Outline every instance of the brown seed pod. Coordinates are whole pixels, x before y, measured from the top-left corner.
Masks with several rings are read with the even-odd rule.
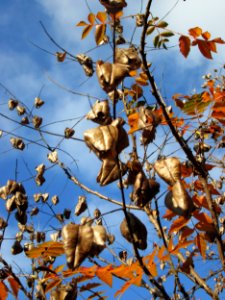
[[[167,208],[168,208],[176,214],[180,215],[181,216],[187,216],[193,211],[194,207],[192,199],[188,194],[183,186],[182,182],[178,180],[172,187],[172,191],[168,192],[165,198],[165,204]]]
[[[21,254],[19,253],[23,252],[23,248],[20,243],[20,242],[16,240],[13,245],[11,249],[11,253],[14,255]]]
[[[20,105],[18,105],[16,106],[17,114],[20,116],[26,113],[26,109],[22,106]]]
[[[8,212],[11,212],[16,209],[16,199],[15,195],[11,197],[12,198],[7,199],[6,204],[6,208]]]
[[[110,109],[109,105],[108,100],[101,101],[97,100],[93,106],[91,110],[86,116],[87,119],[97,123],[101,125],[109,125],[112,121],[112,119],[110,113]]]
[[[132,47],[128,48],[116,48],[115,57],[115,62],[121,64],[129,66],[129,70],[135,70],[141,67],[141,59],[139,56],[137,49],[133,48],[135,47]]]
[[[7,221],[6,221],[2,218],[0,216],[0,228],[1,230],[7,227],[8,225]]]
[[[43,119],[42,118],[38,116],[34,116],[32,120],[32,122],[34,126],[35,129],[36,127],[36,129],[40,127],[42,123]]]
[[[120,175],[120,171],[122,176],[126,173],[127,169],[127,168],[126,164],[125,164],[120,161],[119,162],[120,168],[118,168],[118,166],[115,160],[109,159],[104,159],[102,164],[101,168],[97,177],[97,182],[102,186],[109,184],[114,181],[118,180]]]
[[[36,97],[34,103],[35,107],[38,108],[39,108],[43,105],[44,105],[45,102],[41,99],[38,97]]]
[[[181,165],[179,159],[175,157],[170,157],[166,158],[163,158],[155,162],[154,168],[158,175],[166,182],[171,185],[173,185],[176,181],[180,179],[181,175]]]
[[[134,241],[136,245],[139,249],[143,250],[147,248],[147,230],[145,226],[135,215],[131,213],[127,213],[128,215],[129,220],[131,229],[133,236]],[[122,235],[128,242],[132,243],[132,241],[128,226],[126,219],[125,217],[120,226],[120,230]]]
[[[55,195],[51,198],[51,202],[54,204],[52,205],[56,205],[59,201],[59,199],[57,195]]]
[[[52,163],[57,163],[58,159],[58,154],[56,150],[51,152],[47,155],[48,160]]]
[[[63,214],[65,218],[65,219],[69,219],[71,214],[71,210],[65,208]]]
[[[30,122],[27,116],[23,117],[21,120],[21,124],[24,125],[28,125]]]
[[[24,150],[25,146],[25,145],[22,139],[18,138],[10,138],[10,141],[12,145],[15,149],[22,150],[20,151]]]
[[[94,225],[96,226],[92,226],[94,236],[93,238],[93,242],[91,251],[90,255],[92,256],[99,255],[102,250],[104,249],[108,238],[107,233],[104,227],[100,225]]]
[[[106,9],[109,14],[114,14],[119,11],[123,9],[123,8],[127,6],[127,4],[125,0],[99,0],[100,2]]]
[[[144,21],[145,15],[143,14],[137,14],[136,17],[136,26],[138,27],[142,27],[144,25]]]
[[[8,104],[8,106],[10,110],[14,110],[17,106],[18,105],[18,101],[14,99],[9,99]]]
[[[128,65],[125,65],[117,63],[112,64],[108,62],[104,62],[100,60],[96,62],[96,72],[100,85],[104,91],[108,93],[116,89],[117,85],[121,83],[123,79],[127,76],[129,76],[129,73],[130,69]]]
[[[77,216],[78,216],[84,212],[87,208],[86,197],[84,196],[79,196],[78,198],[78,202],[75,208],[75,210],[74,214]]]
[[[70,269],[73,269],[79,266],[89,254],[90,254],[93,242],[94,235],[93,231],[91,227],[87,225],[81,225],[73,224],[71,223],[64,226],[62,230],[62,236],[64,244],[64,247],[67,259],[67,264]]]
[[[64,133],[65,138],[69,138],[68,139],[72,137],[74,135],[75,131],[73,128],[67,128],[69,127],[65,128]]]
[[[76,57],[78,61],[83,68],[85,73],[88,77],[91,77],[93,74],[94,73],[93,62],[91,58],[91,57],[88,56],[84,54],[79,54],[77,55],[76,56]]]

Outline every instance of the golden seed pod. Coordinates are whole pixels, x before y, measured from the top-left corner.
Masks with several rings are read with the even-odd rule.
[[[181,165],[179,159],[175,157],[170,157],[166,158],[163,158],[155,162],[154,168],[158,175],[166,182],[171,185],[175,184],[176,181],[180,179],[181,175]]]
[[[86,116],[87,119],[97,123],[101,125],[109,125],[112,121],[112,119],[110,113],[110,109],[109,105],[108,100],[101,101],[97,100],[93,106],[91,110]]]

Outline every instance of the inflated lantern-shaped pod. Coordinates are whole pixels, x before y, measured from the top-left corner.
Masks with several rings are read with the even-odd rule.
[[[106,9],[109,14],[111,13],[114,14],[119,11],[123,9],[123,8],[127,6],[127,4],[125,0],[100,0],[100,2]]]
[[[137,70],[141,65],[141,59],[139,56],[137,49],[133,48],[135,47],[132,47],[128,48],[116,48],[115,55],[115,62],[121,64],[129,66],[129,70]]]
[[[100,85],[104,91],[108,93],[116,89],[117,85],[121,83],[123,79],[127,76],[129,76],[129,73],[130,69],[128,65],[125,65],[117,63],[104,62],[100,60],[96,62],[96,72]]]
[[[172,185],[178,180],[180,180],[181,174],[181,167],[179,159],[175,157],[167,157],[169,158],[161,159],[155,162],[154,168],[157,173],[164,181],[170,185]]]
[[[165,205],[176,214],[183,216],[187,216],[193,211],[194,207],[192,199],[185,190],[183,182],[181,180],[181,165],[179,159],[173,157],[161,159],[155,163],[154,168],[158,175],[171,186],[171,191],[168,192],[165,198]]]
[[[114,158],[112,159],[105,159],[103,160],[101,168],[97,177],[97,182],[101,185],[103,186],[108,184],[118,179],[120,174],[120,171],[122,176],[126,173],[127,169],[127,166],[120,161],[119,162],[119,168],[117,162]]]
[[[132,234],[133,235],[133,239],[136,245],[139,249],[143,250],[147,248],[147,230],[144,224],[133,214],[128,212],[128,216]],[[122,235],[128,242],[132,243],[132,240],[126,219],[125,217],[120,226],[120,230]]]
[[[119,118],[113,121],[110,125],[98,126],[100,127],[89,129],[84,132],[84,139],[87,145],[101,160],[109,157],[114,158],[125,148],[129,145],[128,137],[126,131],[122,127],[124,121]]]
[[[93,106],[91,110],[86,116],[87,119],[97,123],[101,125],[108,125],[112,122],[112,118],[111,118],[109,105],[108,100],[101,101],[97,100]]]

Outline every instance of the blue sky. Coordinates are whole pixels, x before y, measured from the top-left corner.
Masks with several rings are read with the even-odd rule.
[[[81,41],[81,29],[74,26],[81,20],[85,20],[88,10],[83,0],[9,0],[0,2],[0,83],[8,89],[0,88],[0,112],[5,115],[15,120],[20,121],[15,112],[7,110],[7,102],[10,97],[15,97],[31,108],[35,97],[40,96],[46,103],[41,109],[32,111],[43,118],[43,125],[45,129],[57,133],[63,134],[65,127],[71,127],[90,110],[89,97],[69,93],[55,84],[55,82],[76,92],[105,99],[106,95],[96,82],[95,77],[87,80],[80,66],[75,61],[67,60],[63,63],[57,63],[55,56],[41,50],[40,47],[53,54],[60,50],[48,39],[40,24],[40,20],[55,40],[63,47],[75,55],[86,51],[95,47],[93,35]],[[72,184],[58,167],[51,168],[46,174],[46,182],[40,189],[36,186],[32,176],[36,175],[34,168],[41,163],[45,163],[47,167],[51,166],[46,157],[49,150],[27,142],[26,149],[22,152],[17,151],[11,147],[9,140],[11,136],[5,133],[0,141],[0,186],[4,185],[9,178],[23,182],[26,187],[30,203],[33,208],[32,193],[49,192],[51,196],[59,193],[60,203],[55,209],[57,213],[66,207],[73,210],[79,195],[84,195],[83,191]],[[175,47],[166,52],[158,51],[149,52],[149,60],[153,63],[154,73],[162,93],[168,101],[174,93],[190,93],[200,89],[202,82],[201,77],[215,68],[219,68],[225,63],[225,49],[218,46],[218,55],[214,55],[214,61],[209,61],[200,55],[197,50],[193,49],[189,57],[185,60],[179,52],[179,48]],[[186,34],[189,28],[199,26],[211,33],[213,38],[218,36],[225,38],[224,20],[225,0],[197,0],[178,1],[177,5],[175,0],[153,1],[152,14],[162,18],[170,11],[165,20],[169,23],[169,28],[181,33]],[[100,189],[95,182],[95,178],[100,167],[100,163],[82,142],[67,140],[63,140],[60,146],[59,156],[81,181],[93,188],[118,200],[120,195],[116,188],[116,184]],[[21,128],[15,123],[0,116],[0,129],[4,130],[31,140],[39,140],[39,135],[32,130]],[[56,227],[60,225],[50,217],[41,213],[32,220],[39,231],[49,229],[49,224]],[[93,196],[88,194],[89,214],[98,206],[104,213],[116,207]],[[106,221],[110,231],[120,237],[118,227],[123,217],[122,213],[108,215]],[[14,237],[17,230],[17,224],[13,222],[11,227],[7,228],[6,235],[9,239],[2,251],[4,255],[9,252],[11,245],[10,238]],[[109,48],[104,47],[88,52],[95,60],[109,57]],[[83,131],[94,126],[91,122],[83,120],[75,128],[75,137],[83,138]],[[141,1],[135,1],[129,6],[132,0],[127,0],[128,8],[124,10],[124,16],[141,10]],[[49,145],[54,147],[63,139],[49,135],[45,135]],[[90,9],[96,12],[102,9],[97,0],[89,0]],[[119,237],[119,242],[115,246],[115,252],[127,246],[126,242]],[[150,245],[156,239],[150,226],[148,240]],[[134,27],[129,19],[129,30],[123,34],[129,37]],[[68,120],[50,125],[46,124],[61,120]],[[17,257],[9,257],[10,261],[16,261]],[[22,267],[27,259],[21,258]],[[137,42],[139,30],[134,37]],[[4,203],[0,202],[2,212]],[[172,45],[176,45],[177,41],[173,40]],[[39,208],[46,212],[44,206]],[[146,42],[151,44],[151,38]],[[130,247],[129,254],[133,255]],[[143,1],[144,8],[147,1]],[[125,152],[123,158],[128,157]],[[159,203],[163,210],[163,203]],[[66,155],[68,151],[71,156]],[[71,155],[76,162],[72,160]]]

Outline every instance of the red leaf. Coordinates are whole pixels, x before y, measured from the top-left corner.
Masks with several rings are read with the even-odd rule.
[[[201,35],[202,33],[202,29],[199,27],[196,27],[189,29],[189,34],[195,39]]]
[[[8,281],[12,290],[14,296],[17,297],[20,286],[16,280],[12,277],[8,277]]]
[[[98,268],[96,271],[96,276],[101,280],[111,287],[112,287],[112,275],[111,271],[113,270],[112,265],[107,265],[106,267]]]
[[[180,217],[173,222],[169,231],[170,232],[168,233],[177,232],[182,228],[189,222],[190,218],[186,218],[182,216]]]
[[[164,213],[163,218],[170,220],[174,217],[177,216],[175,213],[168,209],[167,208],[165,215]]]
[[[208,42],[208,41],[203,40],[199,39],[196,40],[196,41],[199,49],[203,56],[209,59],[212,59],[212,56],[210,46]]]
[[[6,285],[5,285],[3,281],[0,281],[0,300],[6,300],[8,295],[8,289]]]
[[[181,35],[183,36],[180,36],[179,40],[179,44],[180,50],[184,57],[186,58],[188,55],[190,51],[190,47],[191,43],[190,38],[187,36]]]
[[[225,41],[223,40],[219,37],[220,38],[216,38],[211,41],[217,43],[221,44],[225,44]]]
[[[195,242],[198,249],[200,253],[204,260],[205,258],[206,260],[206,248],[207,244],[205,239],[204,239],[203,235],[199,234],[198,234],[195,239]]]

